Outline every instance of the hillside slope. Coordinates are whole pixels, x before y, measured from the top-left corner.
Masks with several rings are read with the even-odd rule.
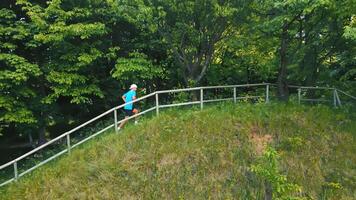
[[[209,107],[202,111],[196,110],[172,110],[164,112],[157,118],[144,120],[137,126],[128,126],[119,135],[112,133],[86,144],[80,149],[73,150],[72,154],[44,167],[23,179],[0,190],[1,199],[146,199],[263,199],[268,180],[273,186],[280,184],[278,177],[286,175],[287,179],[282,181],[299,185],[297,192],[290,192],[290,196],[306,197],[310,199],[356,199],[356,147],[355,138],[356,127],[354,118],[345,111],[332,109],[322,106],[309,107],[296,105],[266,104],[221,104],[217,106]],[[252,166],[269,166],[260,164],[268,145],[278,152],[278,171],[265,168],[270,177],[255,173]],[[278,195],[275,188],[272,195]]]

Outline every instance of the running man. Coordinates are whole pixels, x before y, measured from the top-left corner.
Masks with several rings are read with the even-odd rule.
[[[122,96],[123,101],[126,103],[132,102],[132,101],[136,99],[136,94],[137,86],[136,84],[132,84],[130,87],[130,91],[129,91]],[[125,119],[130,117],[138,113],[138,110],[134,108],[134,107],[133,103],[131,103],[124,106],[125,118]],[[120,130],[124,125],[127,121],[128,120],[124,120],[119,126],[118,129]],[[135,120],[135,125],[137,122],[135,118]]]

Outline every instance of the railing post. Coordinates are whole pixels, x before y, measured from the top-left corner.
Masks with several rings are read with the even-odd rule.
[[[115,133],[118,133],[119,129],[118,131],[118,126],[117,121],[118,123],[117,116],[117,109],[114,109],[114,121]]]
[[[298,104],[302,103],[301,102],[301,88],[298,88]]]
[[[335,90],[336,94],[336,98],[339,106],[341,107],[342,106],[340,98],[338,94],[338,92],[339,91]]]
[[[15,161],[14,164],[14,179],[17,180],[18,178],[18,172],[17,161]]]
[[[267,84],[266,87],[266,101],[265,99],[266,103],[269,103],[269,84]]]
[[[334,107],[337,107],[337,103],[336,94],[336,89],[333,89],[333,101]]]
[[[234,103],[238,102],[237,101],[237,94],[236,87],[234,87],[233,90],[233,95]]]
[[[200,107],[202,111],[203,108],[203,88],[201,88],[200,91]]]
[[[156,113],[158,117],[159,114],[159,98],[158,93],[155,94],[156,104]]]
[[[67,140],[67,144],[68,154],[72,153],[71,152],[71,148],[70,139],[70,134],[67,134],[66,138]]]

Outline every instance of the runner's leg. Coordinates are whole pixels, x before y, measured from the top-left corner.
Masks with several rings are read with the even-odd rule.
[[[124,110],[125,114],[125,119],[129,118],[132,114],[132,110],[131,112],[127,110]],[[123,120],[125,121],[121,122],[118,128],[121,129],[125,124],[128,120]]]
[[[120,129],[124,126],[127,121],[128,120],[125,120],[121,122],[118,128]],[[125,116],[125,119],[129,118],[127,117],[129,116]]]
[[[135,115],[139,113],[139,110],[137,109],[133,109],[132,113],[133,111],[133,115]],[[138,117],[139,119],[138,115],[136,118],[135,116],[135,124],[139,123],[138,122]]]

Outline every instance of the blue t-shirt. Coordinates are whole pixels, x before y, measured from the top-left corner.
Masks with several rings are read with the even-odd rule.
[[[128,92],[124,94],[126,101],[126,103],[133,101],[133,98],[136,97],[136,92],[133,90],[132,90],[128,91]],[[131,103],[132,104],[128,104],[124,106],[124,109],[127,110],[132,110],[133,108],[133,104]]]

